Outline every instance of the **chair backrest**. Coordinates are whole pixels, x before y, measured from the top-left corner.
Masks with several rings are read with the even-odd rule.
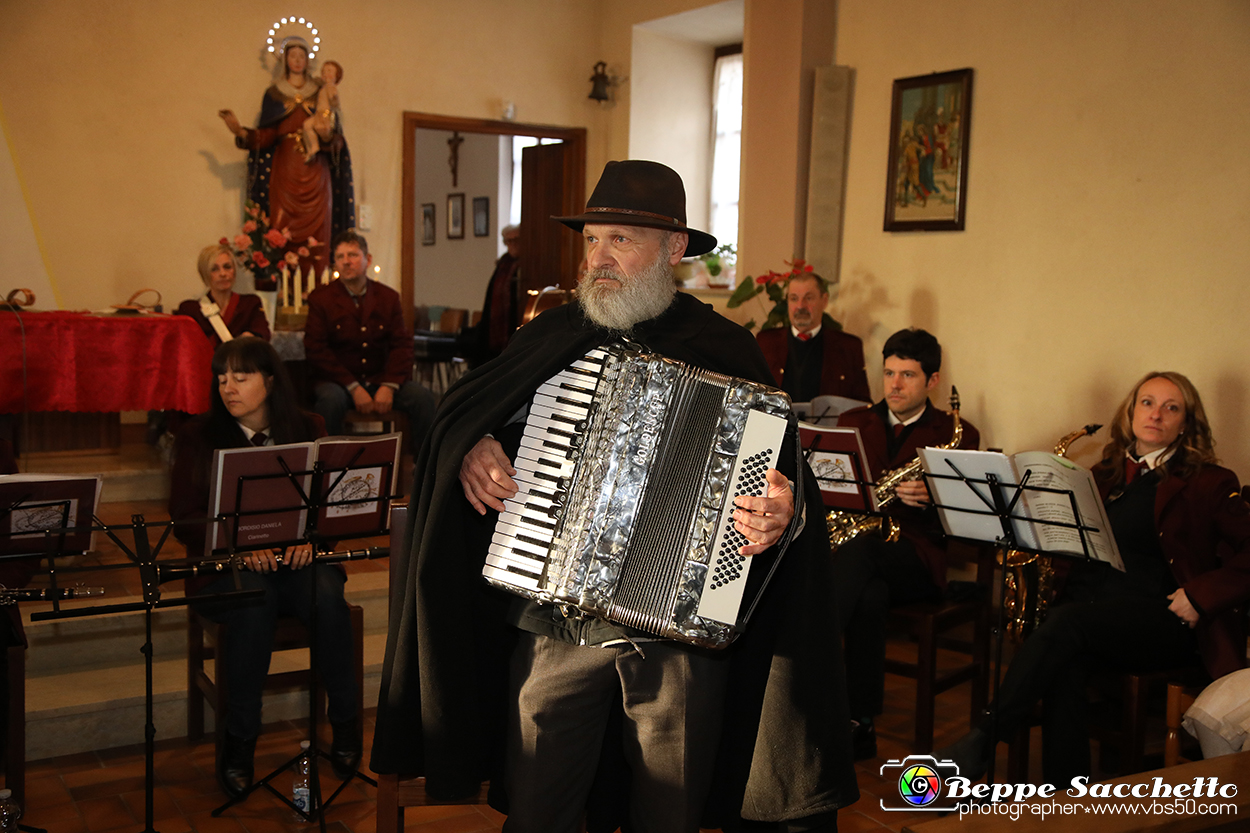
[[[468,313],[466,309],[446,308],[441,312],[439,330],[445,333],[458,333],[465,325],[467,319]]]
[[[390,505],[390,532],[388,566],[389,587],[388,596],[388,621],[390,616],[390,607],[394,602],[393,593],[402,584],[397,579],[397,565],[400,561],[403,554],[408,514],[408,505],[406,500],[397,500]]]

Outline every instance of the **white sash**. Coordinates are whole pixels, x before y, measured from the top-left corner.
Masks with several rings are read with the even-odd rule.
[[[201,312],[213,327],[220,340],[224,343],[233,339],[232,335],[225,324],[220,315],[220,308],[211,300],[211,296],[207,295],[199,301]]]

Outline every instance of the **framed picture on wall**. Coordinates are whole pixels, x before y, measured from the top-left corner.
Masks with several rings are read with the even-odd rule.
[[[973,69],[965,69],[895,80],[893,86],[885,208],[884,231],[924,230],[929,231],[964,229],[969,151],[970,112]]]
[[[462,193],[448,195],[447,218],[447,239],[463,239],[465,235],[464,228],[465,195]]]
[[[426,203],[421,205],[422,213],[422,245],[434,245],[436,241],[436,235],[435,204],[431,203]]]
[[[477,197],[473,199],[473,219],[474,237],[481,237],[490,236],[489,208],[490,202],[489,197]]]

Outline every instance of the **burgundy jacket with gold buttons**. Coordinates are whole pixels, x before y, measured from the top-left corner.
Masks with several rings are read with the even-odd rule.
[[[328,284],[317,288],[308,297],[308,313],[304,340],[306,356],[315,382],[331,381],[347,387],[352,383],[401,385],[411,379],[414,358],[412,336],[404,324],[400,297],[396,290],[369,279],[359,307],[339,279]]]
[[[1187,480],[1169,472],[1158,485],[1154,510],[1155,527],[1174,579],[1200,613],[1196,634],[1201,660],[1213,679],[1244,667],[1246,660],[1246,639],[1243,611],[1250,598],[1250,508],[1242,496],[1240,483],[1234,471],[1209,463]],[[1099,483],[1105,501],[1108,485]]]

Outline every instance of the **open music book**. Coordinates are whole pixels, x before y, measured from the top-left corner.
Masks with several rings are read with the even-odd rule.
[[[307,514],[301,489],[306,496],[312,487],[312,469],[320,462],[325,470],[317,522],[318,533],[333,538],[385,531],[386,497],[392,493],[399,467],[400,433],[363,437],[325,437],[314,442],[217,450],[211,472],[210,514],[220,522],[210,524],[211,532],[206,537],[206,557],[229,550],[232,540],[237,550],[284,547],[306,540]],[[247,513],[239,517],[237,538],[233,538],[235,512]]]
[[[799,435],[805,458],[814,472],[820,488],[822,500],[826,507],[864,513],[880,511],[867,464],[865,451],[857,428],[817,426],[799,422]]]
[[[67,475],[27,473],[0,476],[0,555],[43,554],[51,547],[56,554],[90,551],[93,547],[93,517],[97,508],[102,481],[99,475]],[[46,535],[44,530],[74,528],[71,533]]]
[[[1025,473],[1030,473],[1022,493],[1012,512],[1012,529],[1019,549],[1102,561],[1123,572],[1124,567],[1096,484],[1090,471],[1068,459],[1045,451],[1022,452],[1010,457],[1000,452],[927,448],[918,450],[927,473],[940,476],[926,479],[947,535],[992,542],[1004,533],[998,516],[984,513],[994,505],[986,474],[993,474],[1000,482],[1005,504],[1009,506]],[[961,474],[975,483],[949,478]],[[1084,526],[1084,537],[1075,527]],[[1073,514],[1073,498],[1077,514]]]

